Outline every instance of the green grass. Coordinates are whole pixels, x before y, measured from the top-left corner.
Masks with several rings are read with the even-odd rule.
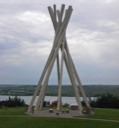
[[[84,116],[86,118],[91,118],[98,119],[102,119],[115,120],[119,120],[119,109],[106,109],[96,108],[95,110],[94,108],[94,113],[96,114]]]
[[[86,120],[74,119],[58,118],[48,118],[32,117],[26,117],[28,116],[22,117],[17,117],[13,116],[9,117],[2,116],[4,117],[0,117],[0,128],[117,128],[119,127],[119,123],[111,122],[95,121]]]
[[[21,107],[16,108],[18,107],[14,108],[9,108],[5,107],[5,108],[0,109],[0,115],[24,115],[25,111],[26,111],[24,107],[19,108]]]
[[[24,114],[25,112],[25,108],[2,108],[4,109],[0,109],[0,128],[119,128],[119,122],[103,121],[93,120],[87,120],[83,119],[83,120],[79,118],[46,118],[36,117],[28,116]],[[117,109],[95,109],[96,114],[89,116],[84,116],[88,118],[108,119],[112,119],[119,120],[119,110]]]

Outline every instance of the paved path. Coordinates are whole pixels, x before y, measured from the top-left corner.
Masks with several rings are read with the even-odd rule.
[[[100,119],[88,118],[79,118],[81,117],[75,119],[87,120],[93,120],[98,121],[111,122],[118,122],[119,124],[119,120],[112,120],[104,119]]]

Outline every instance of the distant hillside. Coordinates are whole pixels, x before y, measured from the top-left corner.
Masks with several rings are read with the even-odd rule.
[[[33,95],[34,91],[36,87],[36,85],[0,85],[0,95],[15,95],[22,96],[29,95]],[[114,95],[119,96],[119,85],[83,85],[84,88],[86,92],[87,96],[92,97],[90,96],[94,97],[101,96],[103,94],[110,93]],[[62,86],[62,96],[74,96],[74,94],[72,86],[71,86],[66,85]],[[46,95],[49,96],[56,96],[57,94],[58,86],[55,86],[49,85],[47,89]]]

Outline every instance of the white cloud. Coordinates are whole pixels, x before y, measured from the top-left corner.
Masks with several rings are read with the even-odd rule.
[[[18,15],[18,19],[20,19],[21,20],[29,23],[29,22],[33,24],[37,25],[41,23],[46,23],[50,21],[50,19],[46,14],[37,12],[35,11],[33,11],[29,12],[31,11],[27,11],[25,12],[19,16]]]
[[[117,0],[107,0],[103,1],[103,2],[111,4]]]
[[[118,37],[118,33],[117,35],[112,33],[108,34],[108,32],[104,32],[88,30],[84,29],[79,29],[72,34],[68,35],[69,39],[69,43],[70,49],[75,59],[78,59],[81,63],[81,61],[85,63],[95,64],[102,67],[113,67],[118,68],[119,63],[119,59],[117,55],[118,53],[119,55],[118,47],[119,49]]]

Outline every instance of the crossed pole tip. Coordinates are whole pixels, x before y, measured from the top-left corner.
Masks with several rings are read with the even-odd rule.
[[[56,5],[54,3],[53,8],[54,10],[56,10]],[[65,4],[63,4],[62,3],[61,8],[65,8]],[[69,5],[69,8],[73,9],[71,5]],[[51,6],[48,6],[48,8],[52,8]]]

